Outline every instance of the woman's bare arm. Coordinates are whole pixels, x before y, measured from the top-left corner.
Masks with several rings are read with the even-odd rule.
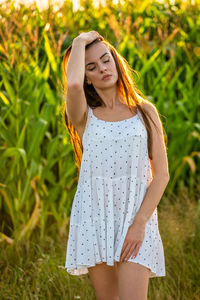
[[[133,222],[138,222],[142,224],[145,224],[152,214],[155,209],[158,205],[160,201],[166,187],[169,181],[170,177],[168,169],[168,162],[165,144],[164,143],[164,139],[161,122],[156,108],[151,104],[143,104],[146,110],[148,111],[155,122],[159,130],[157,131],[153,125],[152,128],[153,135],[152,142],[152,152],[153,158],[150,162],[152,170],[153,178],[148,188],[140,208]]]
[[[87,111],[87,103],[85,95],[83,86],[85,73],[85,41],[78,39],[74,39],[67,66],[67,83],[66,106],[66,110],[68,117],[77,131],[79,127],[83,126],[86,119]]]
[[[66,106],[66,112],[70,121],[71,121],[73,125],[76,129],[84,127],[87,117],[88,110],[87,105],[87,101],[85,96],[84,89],[83,84],[84,86],[85,68],[85,48],[87,44],[91,42],[95,39],[101,37],[96,31],[92,31],[87,33],[83,32],[73,40],[72,46],[70,54],[68,61],[66,73],[67,77],[67,83]]]
[[[73,41],[71,50],[67,66],[67,84],[69,88],[78,87],[83,87],[85,72],[85,47],[86,43],[83,39],[77,38],[76,37]]]

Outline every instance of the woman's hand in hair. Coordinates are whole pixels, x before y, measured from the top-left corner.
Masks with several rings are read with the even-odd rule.
[[[102,40],[104,39],[98,32],[94,31],[89,31],[91,32],[83,32],[75,38],[74,37],[73,43],[76,39],[76,41],[79,40],[83,41],[85,42],[85,46],[86,45],[92,42],[96,39],[98,38]]]

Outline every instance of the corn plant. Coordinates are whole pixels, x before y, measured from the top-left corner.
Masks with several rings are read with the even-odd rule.
[[[72,1],[67,1],[56,12],[51,5],[48,10],[40,11],[35,5],[28,8],[22,5],[17,10],[10,0],[0,7],[0,58],[0,99],[1,103],[0,130],[0,212],[1,216],[0,231],[1,241],[5,240],[9,243],[30,238],[34,230],[38,229],[41,238],[46,234],[50,234],[55,230],[61,237],[68,225],[72,199],[76,189],[77,175],[72,148],[62,115],[62,110],[64,101],[61,64],[65,50],[80,32],[85,31],[96,30],[112,43],[140,76],[135,78],[136,83],[142,91],[158,107],[168,138],[167,147],[171,180],[168,185],[168,190],[177,193],[186,186],[193,197],[200,189],[199,161],[200,155],[200,81],[199,77],[200,57],[200,30],[199,5],[179,2],[172,4],[165,2],[161,3],[136,0],[138,1],[127,1],[123,4],[113,4],[111,0],[99,9],[94,7],[91,1],[80,1],[82,9],[72,12]]]

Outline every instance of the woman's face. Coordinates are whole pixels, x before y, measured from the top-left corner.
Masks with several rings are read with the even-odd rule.
[[[95,88],[104,89],[111,86],[115,85],[118,79],[118,75],[115,62],[111,53],[107,46],[101,42],[94,44],[85,51],[85,73],[87,81],[90,85],[92,83]],[[107,78],[103,80],[103,76],[108,74],[112,75]]]

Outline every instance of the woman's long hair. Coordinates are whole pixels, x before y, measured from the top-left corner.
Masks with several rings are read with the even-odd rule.
[[[124,102],[132,111],[132,106],[136,106],[141,113],[144,121],[148,136],[148,148],[149,158],[152,159],[152,132],[150,124],[148,119],[146,115],[149,117],[156,127],[157,127],[155,123],[152,119],[148,112],[140,105],[144,102],[150,102],[136,86],[134,82],[133,75],[137,72],[132,69],[126,60],[117,51],[108,41],[97,38],[91,43],[86,45],[85,49],[96,43],[101,42],[105,44],[109,49],[114,59],[116,66],[118,74],[118,78],[117,85],[119,95],[121,95]],[[76,130],[73,125],[70,121],[67,116],[66,110],[67,88],[67,74],[66,76],[67,65],[72,46],[71,44],[65,52],[62,65],[63,70],[63,74],[64,92],[63,90],[64,99],[62,107],[62,114],[65,120],[65,124],[70,134],[70,140],[74,150],[75,156],[75,162],[78,168],[78,175],[80,172],[80,168],[82,157],[83,150],[83,146],[80,138]],[[83,87],[88,105],[92,108],[99,106],[103,106],[104,102],[97,93],[92,84],[88,85],[86,81],[86,77],[85,75]],[[166,142],[167,138],[166,134],[162,125],[165,141]]]

